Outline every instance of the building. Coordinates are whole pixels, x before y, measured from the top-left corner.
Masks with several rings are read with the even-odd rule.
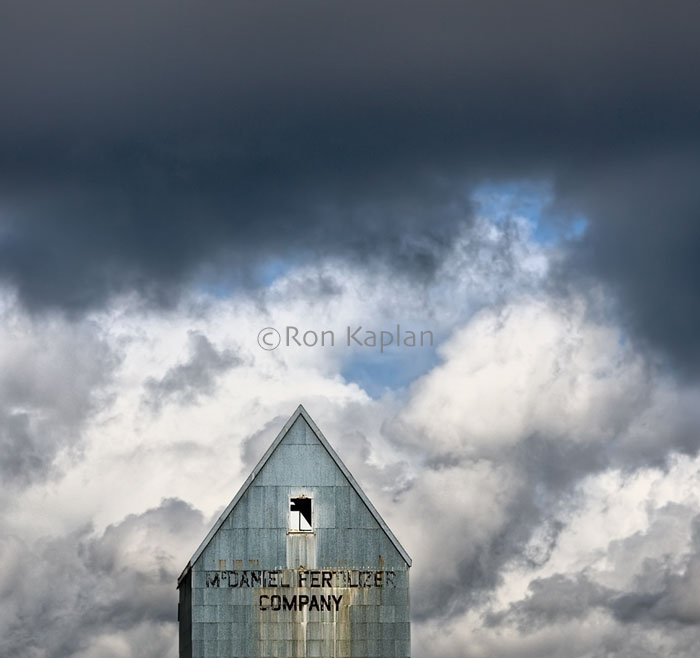
[[[346,657],[403,658],[410,657],[409,586],[410,558],[303,407],[299,406],[195,553],[178,579],[180,658],[308,658],[342,658]]]

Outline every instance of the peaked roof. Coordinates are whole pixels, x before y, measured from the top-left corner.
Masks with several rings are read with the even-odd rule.
[[[220,516],[192,557],[178,579],[178,584],[196,562],[211,540],[221,527],[230,513],[245,494],[257,476],[298,418],[302,416],[335,463],[347,479],[354,490],[362,500],[372,515],[410,568],[412,560],[375,508],[352,475],[301,403],[287,421],[271,445],[260,460],[235,496]]]

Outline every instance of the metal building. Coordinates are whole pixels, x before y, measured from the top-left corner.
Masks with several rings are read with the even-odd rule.
[[[180,658],[346,658],[406,658],[410,657],[409,582],[410,558],[303,407],[299,406],[195,553],[178,580]]]

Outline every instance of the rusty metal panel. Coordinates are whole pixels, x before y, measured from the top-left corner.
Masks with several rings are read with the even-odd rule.
[[[299,416],[196,559],[191,570],[191,643],[187,658],[343,658],[408,658],[410,654],[408,563],[354,488],[303,417]],[[290,499],[302,496],[312,498],[312,532],[290,530]]]

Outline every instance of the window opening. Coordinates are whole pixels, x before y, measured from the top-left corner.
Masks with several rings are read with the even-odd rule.
[[[301,532],[310,532],[313,530],[312,519],[312,499],[308,497],[303,496],[290,499],[290,530]]]

